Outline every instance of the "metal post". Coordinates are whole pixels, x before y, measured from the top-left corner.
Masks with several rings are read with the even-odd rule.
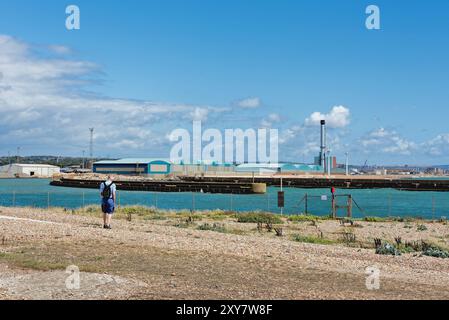
[[[337,218],[336,207],[336,199],[334,194],[332,194],[332,215],[333,219],[336,219]]]
[[[13,203],[13,207],[15,207],[16,203],[16,191],[13,191],[13,201],[12,199]]]
[[[326,122],[325,120],[321,120],[321,134],[320,153],[320,164],[322,167],[323,172],[324,170],[324,175],[326,172],[326,167],[325,169],[326,163],[325,159],[326,145]]]
[[[281,176],[280,181],[280,187],[282,193],[283,191],[283,180]],[[283,215],[283,207],[281,207],[281,215]]]
[[[51,208],[50,207],[50,192],[48,192],[47,195],[47,209]]]
[[[349,195],[348,198],[348,213],[347,211],[348,218],[351,218],[352,216],[352,195]]]
[[[231,211],[232,213],[233,209],[233,194],[231,193],[230,197]]]
[[[83,190],[82,197],[82,203],[84,209],[85,207],[85,193]]]
[[[192,193],[192,211],[195,211],[195,193]]]
[[[305,197],[305,214],[308,215],[308,195],[306,192]]]

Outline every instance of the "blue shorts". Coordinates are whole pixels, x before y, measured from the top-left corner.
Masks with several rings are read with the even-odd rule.
[[[112,215],[114,213],[115,207],[113,199],[103,199],[102,202],[102,211],[103,213]]]

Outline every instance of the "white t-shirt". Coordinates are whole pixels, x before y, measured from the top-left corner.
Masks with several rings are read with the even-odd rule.
[[[105,186],[105,185],[110,186],[112,183],[112,186],[110,188],[111,194],[110,192],[110,197],[112,200],[113,195],[116,191],[116,186],[112,181],[108,180],[109,181],[103,182],[101,183],[100,188],[100,193],[102,194],[104,190]]]

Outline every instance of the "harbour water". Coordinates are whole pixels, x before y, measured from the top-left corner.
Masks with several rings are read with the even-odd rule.
[[[357,217],[370,216],[420,217],[428,219],[438,219],[449,215],[449,193],[443,192],[422,192],[400,191],[392,189],[342,190],[337,190],[337,195],[351,194],[356,203],[353,207],[353,216]],[[152,206],[162,209],[212,210],[216,209],[240,211],[253,211],[257,210],[278,213],[282,212],[277,206],[277,194],[279,188],[269,187],[266,195],[244,195],[185,193],[164,193],[119,191],[118,201],[121,206],[137,205]],[[98,190],[65,188],[50,186],[47,179],[0,179],[0,206],[27,206],[44,208],[49,207],[61,207],[72,209],[99,204],[100,198]],[[307,209],[308,214],[327,215],[331,212],[330,189],[312,189],[284,188],[285,194],[285,207],[282,213],[289,214],[305,213],[305,195],[308,194]],[[344,208],[338,211],[340,216],[344,216],[346,212]],[[339,205],[344,205],[345,198],[341,196]]]

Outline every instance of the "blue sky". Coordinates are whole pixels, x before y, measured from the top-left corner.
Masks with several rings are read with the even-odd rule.
[[[205,126],[223,128],[256,128],[262,125],[280,129],[280,160],[312,162],[318,146],[318,129],[311,120],[317,112],[335,123],[329,130],[332,151],[341,159],[346,151],[350,152],[353,163],[388,164],[449,164],[449,60],[449,3],[443,0],[423,1],[259,1],[252,0],[102,1],[0,1],[0,33],[3,37],[3,62],[0,67],[0,113],[4,114],[0,130],[0,154],[14,153],[18,145],[24,154],[47,154],[78,155],[87,148],[89,125],[97,128],[95,152],[97,156],[167,156],[170,145],[166,135],[177,127],[190,128],[192,118],[201,118]],[[70,4],[79,5],[81,12],[81,30],[69,31],[65,28],[65,7]],[[379,6],[381,14],[381,30],[367,30],[365,8],[371,4]],[[245,100],[254,102],[251,108],[245,108]],[[25,70],[38,73],[29,79]]]

